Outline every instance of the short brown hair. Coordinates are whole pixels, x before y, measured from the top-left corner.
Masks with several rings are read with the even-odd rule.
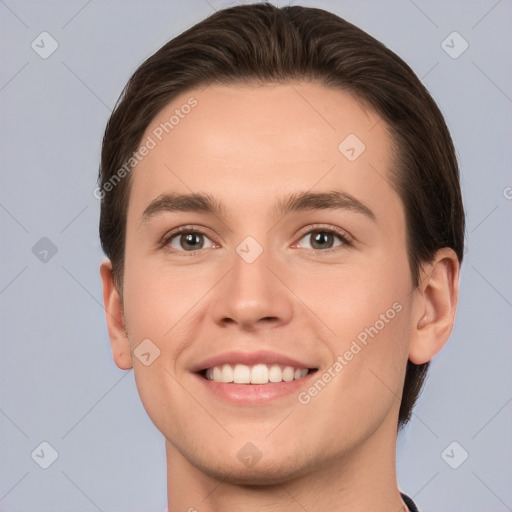
[[[126,222],[131,180],[129,174],[106,190],[105,186],[125,164],[137,148],[147,127],[159,111],[178,95],[190,89],[211,84],[241,84],[310,81],[349,92],[381,116],[389,126],[397,157],[392,177],[393,184],[402,199],[406,216],[408,256],[413,283],[418,286],[421,263],[431,261],[439,248],[448,247],[453,249],[461,262],[463,257],[465,220],[460,188],[458,167],[452,140],[442,115],[434,100],[408,65],[384,45],[357,27],[326,10],[298,6],[276,7],[267,3],[231,7],[217,12],[171,40],[143,63],[128,81],[108,122],[103,141],[98,188],[101,192],[100,237],[103,250],[112,262],[115,284],[122,297]],[[426,375],[428,364],[416,365],[408,361],[399,418],[399,428],[408,421]]]

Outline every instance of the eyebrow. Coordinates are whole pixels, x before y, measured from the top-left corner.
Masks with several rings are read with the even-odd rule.
[[[321,192],[307,192],[293,193],[279,199],[274,206],[275,214],[283,216],[291,212],[318,210],[343,210],[361,214],[376,222],[376,217],[374,213],[367,205],[348,193],[339,191]],[[225,214],[225,207],[211,195],[202,193],[179,194],[172,193],[159,195],[147,206],[142,214],[141,222],[146,222],[156,215],[165,212],[194,212],[209,213],[221,217]]]

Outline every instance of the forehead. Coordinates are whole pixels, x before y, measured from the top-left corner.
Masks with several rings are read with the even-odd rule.
[[[327,88],[318,83],[303,83],[248,85],[214,85],[188,91],[177,97],[161,110],[148,127],[142,140],[150,149],[133,170],[129,215],[139,215],[150,201],[161,194],[175,192],[183,193],[206,192],[221,199],[239,213],[254,201],[260,209],[264,202],[283,192],[338,189],[366,199],[380,197],[383,208],[386,194],[396,196],[387,179],[392,163],[391,142],[386,123],[348,92]]]

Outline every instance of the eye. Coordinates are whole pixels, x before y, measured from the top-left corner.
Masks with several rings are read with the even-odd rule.
[[[203,232],[195,230],[183,230],[179,232],[169,235],[164,241],[164,246],[178,252],[191,252],[207,248],[213,247],[213,242]]]
[[[343,245],[350,245],[350,242],[348,234],[343,234],[333,229],[324,229],[319,229],[311,230],[299,240],[297,245],[306,249],[319,250],[328,250]]]

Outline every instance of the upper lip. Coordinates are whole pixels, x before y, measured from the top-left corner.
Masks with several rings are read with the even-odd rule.
[[[249,366],[260,364],[275,364],[294,367],[295,368],[304,368],[311,369],[317,367],[297,360],[286,355],[268,351],[248,352],[232,351],[220,354],[206,359],[197,364],[192,367],[192,372],[199,372],[209,368],[226,364],[243,364]]]

